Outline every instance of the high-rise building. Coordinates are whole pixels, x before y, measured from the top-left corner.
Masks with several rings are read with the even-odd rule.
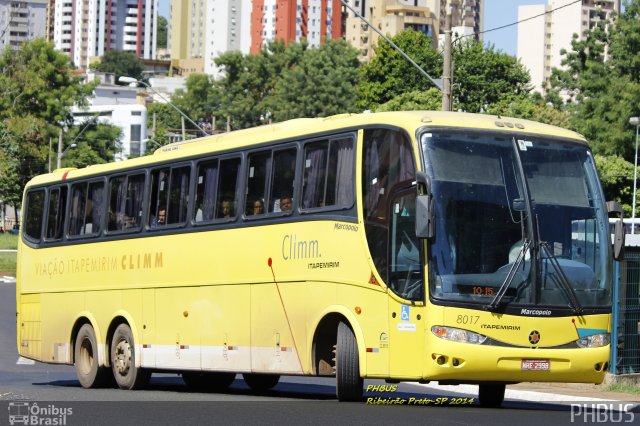
[[[247,55],[250,51],[251,38],[250,27],[252,7],[252,0],[207,0],[207,10],[208,12],[206,26],[204,72],[216,76],[219,72],[214,63],[214,59],[223,53],[231,51],[238,51]]]
[[[572,0],[549,0],[547,4],[520,6],[518,10],[518,21],[523,21],[518,24],[517,49],[517,56],[525,67],[530,71],[531,81],[535,91],[543,92],[545,83],[549,83],[552,68],[562,68],[561,62],[563,58],[560,52],[563,48],[570,52],[573,34],[577,34],[581,40],[585,31],[594,27],[600,21],[612,22],[613,13],[619,13],[621,0],[583,0],[579,2]]]
[[[81,68],[88,68],[92,58],[102,56],[106,51],[115,50],[129,51],[134,53],[142,59],[156,59],[157,6],[158,0],[138,0],[134,2],[130,0],[56,0],[54,14],[54,42],[57,49],[69,54],[72,63]]]
[[[45,37],[45,33],[47,12],[47,0],[16,1],[8,0],[0,0],[0,50],[7,46],[11,46],[15,49],[19,48],[22,43],[40,37]]]
[[[435,11],[438,17],[440,34],[444,33],[446,14],[451,12],[452,20],[452,30],[454,34],[469,36],[473,36],[476,41],[482,41],[481,32],[483,28],[484,4],[483,0],[426,0],[427,7]]]
[[[250,52],[254,54],[258,53],[264,44],[271,40],[283,40],[287,43],[292,41],[297,42],[303,39],[307,40],[310,46],[318,46],[327,39],[338,38],[342,36],[342,8],[340,0],[253,0],[251,19],[251,43]]]
[[[432,38],[432,46],[437,48],[437,37],[439,25],[435,9],[428,8],[426,0],[350,0],[349,5],[386,36],[393,36],[398,33],[409,28],[423,33],[427,36]],[[375,31],[363,20],[350,10],[348,10],[345,27],[345,36],[347,41],[359,50],[359,56],[362,61],[369,61],[374,54],[373,47],[379,43],[379,34]]]

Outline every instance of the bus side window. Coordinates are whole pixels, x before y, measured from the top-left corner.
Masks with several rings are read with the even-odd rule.
[[[85,207],[87,195],[87,190],[88,186],[86,182],[82,182],[71,185],[71,200],[68,235],[71,236],[77,236],[85,233]]]
[[[114,231],[128,229],[137,228],[141,225],[142,206],[144,191],[145,174],[135,174],[137,175],[115,177],[110,179],[110,195],[109,212],[108,231]]]
[[[271,159],[271,151],[261,151],[263,152],[253,153],[249,155],[248,163],[245,213],[250,216],[254,211],[253,209],[255,200],[266,200],[267,170],[270,165]]]
[[[63,234],[63,228],[65,219],[67,195],[67,187],[65,186],[50,189],[48,208],[48,214],[45,239],[50,240],[58,240],[62,238]]]
[[[333,206],[342,207],[350,207],[353,203],[354,159],[353,138],[344,138],[335,140],[311,142],[305,146],[304,167],[304,174],[302,204],[303,209],[317,208]]]
[[[220,161],[219,178],[217,196],[218,204],[219,208],[218,213],[218,218],[235,218],[237,213],[235,198],[238,182],[240,163],[241,162],[240,158],[231,158]]]
[[[292,210],[295,205],[295,201],[293,197],[296,166],[296,159],[297,151],[296,148],[275,151],[273,155],[273,162],[271,188],[270,194],[272,202],[268,203],[269,208],[269,212],[274,212]]]
[[[218,160],[201,163],[198,166],[195,202],[195,222],[209,221],[214,219],[215,203],[215,194],[217,186],[218,174]]]
[[[44,215],[45,190],[36,190],[28,192],[27,196],[24,232],[29,239],[37,241],[41,239]]]

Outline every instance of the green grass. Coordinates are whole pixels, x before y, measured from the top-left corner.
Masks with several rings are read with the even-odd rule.
[[[18,237],[17,235],[13,235],[9,233],[4,233],[0,234],[0,249],[17,249]]]
[[[640,386],[636,385],[629,384],[623,383],[618,383],[616,384],[612,384],[607,387],[607,391],[614,392],[619,392],[640,395]]]
[[[16,253],[0,253],[0,271],[6,274],[15,276],[16,266]],[[7,233],[2,233],[4,234],[0,234],[0,249],[17,249],[18,236]]]

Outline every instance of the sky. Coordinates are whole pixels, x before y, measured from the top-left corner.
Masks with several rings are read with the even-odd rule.
[[[485,31],[494,28],[517,22],[517,14],[518,6],[522,5],[537,4],[546,4],[548,0],[484,0],[484,25]],[[496,50],[500,50],[511,55],[516,55],[517,45],[517,25],[483,34],[484,38],[485,44],[493,44]],[[169,0],[159,0],[159,14],[168,18],[169,14]]]

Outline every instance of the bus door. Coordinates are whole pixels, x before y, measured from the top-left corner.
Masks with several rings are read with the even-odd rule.
[[[416,192],[414,187],[396,193],[392,200],[389,218],[388,273],[387,272],[389,329],[389,375],[394,378],[421,378],[424,366],[425,324],[424,281],[423,277],[424,265],[420,241],[415,234],[415,214]]]

